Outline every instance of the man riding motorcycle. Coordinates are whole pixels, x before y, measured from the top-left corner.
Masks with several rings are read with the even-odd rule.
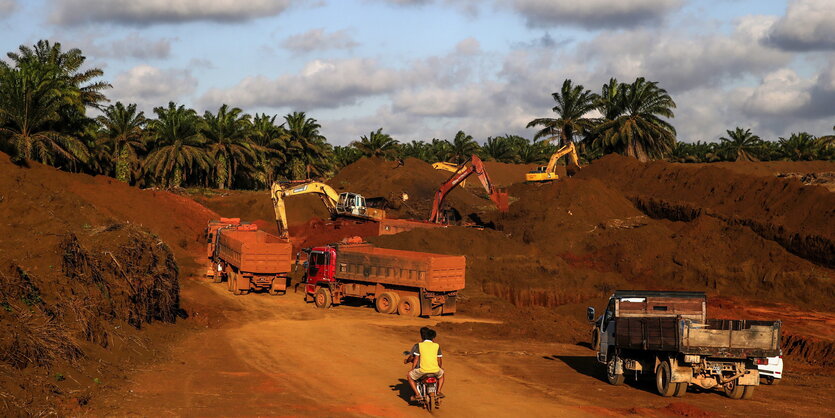
[[[442,364],[442,354],[440,346],[432,340],[436,337],[436,332],[427,326],[420,329],[420,336],[423,341],[415,344],[410,351],[411,355],[406,359],[406,363],[411,360],[413,367],[407,374],[407,380],[414,393],[413,400],[418,401],[423,400],[417,388],[416,382],[429,373],[437,376],[438,380],[438,398],[444,398],[442,391],[444,380],[444,370],[441,368]]]

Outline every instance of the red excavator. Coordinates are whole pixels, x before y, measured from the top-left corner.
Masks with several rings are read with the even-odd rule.
[[[444,219],[442,208],[445,198],[450,191],[463,182],[468,177],[473,174],[477,174],[481,182],[491,199],[496,205],[500,212],[506,212],[508,209],[508,195],[506,191],[501,191],[492,184],[485,168],[484,164],[477,155],[472,155],[470,165],[456,172],[453,176],[440,186],[435,196],[429,222],[442,223]]]

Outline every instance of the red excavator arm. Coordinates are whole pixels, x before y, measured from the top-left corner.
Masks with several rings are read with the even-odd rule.
[[[472,174],[477,174],[481,182],[491,199],[497,206],[500,212],[506,212],[508,209],[508,194],[496,188],[491,182],[483,163],[478,156],[472,155],[471,160],[471,164],[466,168],[455,173],[451,178],[441,185],[435,195],[431,214],[429,220],[431,222],[438,223],[442,222],[441,209],[448,193]]]

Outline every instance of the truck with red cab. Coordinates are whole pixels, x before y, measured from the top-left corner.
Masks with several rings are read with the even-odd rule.
[[[302,250],[307,256],[303,281],[306,301],[313,301],[318,308],[326,308],[342,303],[345,298],[360,298],[373,302],[378,312],[389,314],[396,313],[407,316],[423,316],[453,314],[456,310],[456,301],[459,291],[465,287],[466,257],[378,248],[358,240],[348,242],[310,248]]]

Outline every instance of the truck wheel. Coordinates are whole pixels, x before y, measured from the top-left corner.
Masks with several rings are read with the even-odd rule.
[[[741,399],[748,400],[752,399],[754,392],[755,386],[751,385],[747,386],[742,386],[744,390],[744,392]]]
[[[737,379],[727,383],[723,385],[724,392],[729,398],[734,399],[740,399],[744,396],[745,387],[737,384]]]
[[[378,312],[385,314],[392,314],[397,311],[399,298],[398,298],[396,293],[386,292],[382,292],[375,302],[375,306]]]
[[[610,384],[615,385],[622,385],[625,380],[625,374],[615,374],[616,367],[616,363],[618,359],[616,355],[612,355],[609,359],[606,366],[607,374],[607,379]]]
[[[676,388],[673,396],[678,397],[682,397],[686,392],[688,387],[688,383],[684,382],[682,382],[676,384]]]
[[[314,302],[316,307],[322,309],[329,309],[332,305],[332,295],[330,289],[323,287],[317,288],[314,298]]]
[[[222,281],[222,273],[217,271],[215,271],[212,277],[212,282],[215,283],[221,283]]]
[[[242,293],[240,289],[238,284],[239,276],[237,273],[233,273],[232,278],[232,282],[231,287],[232,285],[232,293],[235,295],[241,295]]]
[[[661,396],[669,397],[674,395],[678,388],[678,384],[671,382],[671,367],[669,361],[664,361],[656,368],[656,384],[658,392]]]
[[[421,313],[421,307],[418,298],[414,296],[406,296],[399,302],[397,310],[400,315],[405,316],[418,317]]]

